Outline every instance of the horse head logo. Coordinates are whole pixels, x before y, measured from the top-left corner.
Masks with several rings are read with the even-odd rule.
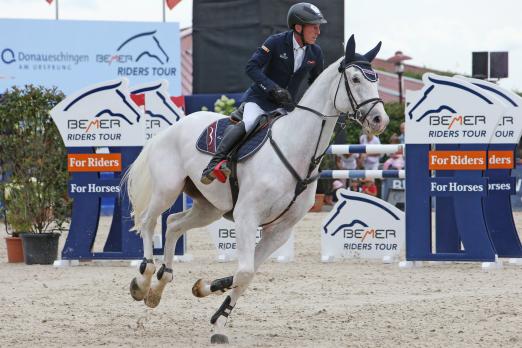
[[[323,229],[324,233],[327,234],[330,232],[328,227],[333,224],[334,226],[336,226],[335,230],[331,231],[330,236],[334,236],[340,231],[346,228],[354,228],[360,226],[366,228],[370,226],[359,219],[352,219],[349,223],[334,224],[333,223],[338,218],[339,214],[346,204],[347,202],[346,200],[339,203],[341,204],[336,205],[336,210],[329,220],[324,224]]]
[[[88,90],[82,93],[64,106],[63,112],[88,113],[87,117],[92,117],[96,119],[106,116],[122,120],[130,125],[140,122],[141,112],[130,98],[128,93],[121,91],[127,91],[127,83],[124,79],[119,81],[111,81]]]
[[[139,94],[145,94],[145,113],[152,119],[158,120],[158,122],[164,122],[169,125],[171,125],[175,122],[179,121],[184,114],[172,101],[170,98],[168,90],[168,81],[164,80],[163,81],[151,83],[139,86],[130,92],[134,95]]]
[[[323,233],[334,237],[338,232],[347,229],[368,229],[372,226],[376,225],[376,221],[378,221],[377,225],[390,226],[400,220],[402,212],[388,203],[376,198],[363,194],[343,189],[337,191],[338,201],[329,215],[322,227]]]
[[[117,49],[118,54],[123,54],[126,52],[136,52],[136,57],[133,62],[139,62],[142,58],[147,57],[156,61],[162,65],[166,64],[170,59],[156,35],[156,30],[154,31],[146,32],[135,35],[124,41]]]
[[[466,99],[473,103],[484,103],[492,105],[493,101],[484,93],[479,92],[476,88],[470,88],[469,84],[464,81],[461,82],[454,79],[427,73],[423,76],[423,80],[425,87],[420,91],[421,96],[415,104],[408,106],[406,114],[409,119],[419,123],[428,116],[444,113],[455,115],[460,112],[452,101],[452,99]]]

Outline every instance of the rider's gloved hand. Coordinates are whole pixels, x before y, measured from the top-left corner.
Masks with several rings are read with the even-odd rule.
[[[268,93],[270,98],[274,103],[278,105],[286,108],[288,106],[293,105],[292,97],[289,91],[285,89],[280,87],[277,87],[273,89]]]

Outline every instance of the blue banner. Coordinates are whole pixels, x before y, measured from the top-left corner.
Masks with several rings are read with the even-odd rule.
[[[56,86],[66,94],[82,88],[87,85],[122,77],[128,78],[131,85],[163,79],[168,79],[171,95],[181,95],[180,46],[179,27],[178,23],[84,21],[1,19],[0,24],[0,92],[14,85],[21,86],[28,84],[42,85],[48,87]]]

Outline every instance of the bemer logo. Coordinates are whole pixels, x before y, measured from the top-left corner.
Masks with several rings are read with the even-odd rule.
[[[81,119],[77,120],[71,119],[67,122],[68,129],[85,129],[85,132],[88,132],[92,127],[98,129],[108,129],[119,128],[121,125],[120,120],[114,119],[92,119],[94,120]]]
[[[484,115],[457,115],[453,116],[449,115],[429,115],[429,126],[448,126],[448,129],[451,129],[455,124],[458,125],[472,126],[485,125],[486,123],[486,119]]]

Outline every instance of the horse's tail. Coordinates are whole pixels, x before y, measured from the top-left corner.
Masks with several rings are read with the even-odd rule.
[[[149,163],[150,154],[153,146],[159,137],[157,136],[148,141],[137,158],[128,169],[122,179],[121,184],[122,189],[126,188],[129,199],[132,206],[131,215],[134,219],[134,226],[130,229],[136,231],[139,233],[142,226],[142,218],[151,200],[153,190],[152,185],[153,185]]]

